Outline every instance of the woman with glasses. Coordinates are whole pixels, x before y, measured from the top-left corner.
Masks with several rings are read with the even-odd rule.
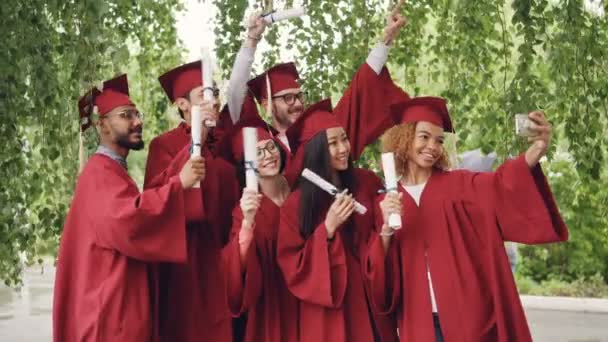
[[[243,341],[250,342],[264,341],[266,342],[297,341],[297,300],[289,291],[277,265],[276,250],[279,209],[291,191],[282,173],[286,159],[286,153],[268,131],[268,126],[260,117],[242,121],[223,137],[218,146],[218,153],[224,158],[234,164],[243,193],[240,202],[233,210],[232,230],[229,242],[223,251],[224,267],[227,279],[226,283],[229,307],[232,314],[236,317],[246,315],[246,326]],[[242,127],[256,127],[258,136],[257,151],[257,171],[259,191],[245,189],[245,170]]]
[[[374,315],[369,305],[369,294],[365,289],[361,261],[365,256],[367,244],[373,233],[373,205],[377,191],[382,187],[381,180],[370,171],[352,167],[351,146],[345,130],[331,111],[331,102],[326,100],[309,107],[287,132],[290,144],[301,162],[296,164],[301,172],[306,167],[335,186],[341,192],[334,197],[307,180],[300,178],[297,188],[289,196],[281,209],[277,251],[278,262],[289,289],[300,301],[298,311],[298,337],[300,342],[345,342],[396,341],[396,323],[393,316]],[[354,212],[355,199],[369,210],[364,214]]]

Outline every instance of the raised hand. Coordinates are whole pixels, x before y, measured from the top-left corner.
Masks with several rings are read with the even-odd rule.
[[[532,143],[525,154],[526,161],[529,167],[533,167],[538,164],[539,160],[546,154],[551,139],[552,131],[552,127],[546,118],[544,112],[540,111],[535,111],[528,114],[528,118],[532,121],[529,127],[531,134],[528,138],[528,141]]]
[[[249,17],[247,24],[247,42],[253,46],[257,45],[257,42],[261,40],[263,34],[268,24],[263,20],[260,12],[257,12]]]
[[[405,2],[405,0],[400,0],[399,2],[393,9],[389,14],[387,18],[387,23],[384,29],[383,41],[385,45],[390,45],[401,29],[403,27],[407,24],[407,18],[403,16],[399,13],[401,9]]]

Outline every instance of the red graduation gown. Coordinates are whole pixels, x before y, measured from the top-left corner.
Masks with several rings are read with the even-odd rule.
[[[187,263],[179,264],[162,264],[159,268],[159,332],[162,341],[199,341],[203,338],[210,341],[232,341],[231,317],[227,306],[223,271],[221,267],[221,251],[228,238],[231,221],[231,210],[238,201],[238,185],[233,167],[222,159],[215,158],[205,145],[202,150],[206,165],[206,176],[199,189],[191,189],[186,196]],[[189,157],[189,147],[190,137],[188,125],[183,124],[151,141],[147,163],[145,187],[156,187],[163,184],[173,175],[178,173]]]
[[[162,261],[171,262],[184,262],[186,258],[186,239],[184,225],[184,197],[179,177],[172,177],[165,186],[141,193],[124,168],[107,156],[95,154],[89,160],[78,180],[71,206],[66,219],[59,250],[54,292],[53,317],[54,342],[83,341],[151,341],[152,327],[148,282],[149,263]]]
[[[241,262],[239,241],[239,235],[243,218],[241,209],[237,206],[233,212],[233,223],[231,240],[224,250],[225,263],[227,275],[228,301],[232,314],[237,316],[243,313],[247,313],[247,322],[245,336],[245,342],[284,342],[297,341],[298,314],[298,301],[288,290],[277,263],[276,249],[279,220],[279,207],[267,197],[263,196],[260,207],[255,218],[255,227],[253,231],[253,240],[249,246],[243,265]]]
[[[333,111],[338,121],[344,128],[348,136],[351,147],[351,155],[354,160],[358,159],[366,146],[373,142],[385,131],[394,125],[390,112],[390,105],[409,97],[406,93],[394,84],[386,67],[378,75],[367,63],[363,63],[351,80],[351,82]],[[292,151],[292,156],[285,170],[285,176],[291,186],[295,185],[301,173],[304,154],[304,148],[300,148],[296,151]]]
[[[429,288],[426,267],[430,269],[442,332],[446,341],[532,341],[504,248],[504,240],[531,244],[564,241],[568,239],[568,231],[560,215],[540,166],[530,170],[523,155],[516,159],[507,161],[494,173],[477,173],[461,170],[449,172],[434,171],[422,194],[419,208],[407,193],[403,194],[404,211],[403,228],[395,233],[388,250],[386,260],[379,235],[372,243],[368,260],[367,276],[371,282],[375,309],[381,311],[398,313],[401,341],[434,341],[434,335]],[[381,225],[381,215],[377,215],[377,225]]]
[[[372,210],[377,190],[382,187],[380,180],[369,170],[355,169],[356,185],[355,198],[369,209],[365,215],[354,214],[350,224],[340,228],[332,242],[328,243],[326,229],[323,223],[327,208],[319,215],[320,224],[306,240],[300,235],[298,214],[299,210],[300,194],[299,189],[292,193],[281,208],[277,254],[278,262],[290,291],[300,299],[299,317],[300,321],[299,334],[300,342],[346,341],[351,342],[367,342],[374,341],[374,326],[382,341],[396,341],[396,320],[390,315],[371,317],[371,309],[368,304],[368,294],[364,286],[363,270],[360,261],[366,252],[366,248],[374,226]]]

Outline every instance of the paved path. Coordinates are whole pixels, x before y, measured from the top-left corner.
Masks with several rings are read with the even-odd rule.
[[[585,300],[566,298],[552,298],[523,296],[522,299],[533,336],[534,341],[547,342],[608,342],[608,300]],[[0,342],[31,342],[50,341],[52,333],[51,322],[52,292],[53,277],[52,268],[40,275],[40,267],[27,270],[25,278],[26,288],[20,292],[15,292],[0,285]]]

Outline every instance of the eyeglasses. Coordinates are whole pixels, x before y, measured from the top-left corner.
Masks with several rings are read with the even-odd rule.
[[[215,98],[219,98],[220,93],[220,89],[217,87],[205,87],[207,88],[203,88],[197,93],[201,96],[205,96],[204,95],[205,90],[209,89],[212,90],[213,97]],[[190,95],[189,96],[188,94],[187,99],[190,100]]]
[[[265,151],[268,151],[269,155],[271,155],[275,152],[276,152],[278,148],[274,141],[270,141],[263,147],[258,147],[257,150],[257,158],[260,159],[264,157],[265,155]]]
[[[306,93],[304,92],[299,92],[297,93],[290,93],[282,95],[274,96],[272,97],[273,99],[282,98],[284,102],[288,105],[292,105],[294,104],[296,99],[297,99],[303,104],[305,100]]]
[[[118,112],[120,113],[110,114],[113,115],[118,116],[125,120],[132,121],[136,119],[140,119],[143,120],[144,114],[136,110],[126,110],[128,111]],[[111,115],[105,115],[105,117],[109,117]]]

